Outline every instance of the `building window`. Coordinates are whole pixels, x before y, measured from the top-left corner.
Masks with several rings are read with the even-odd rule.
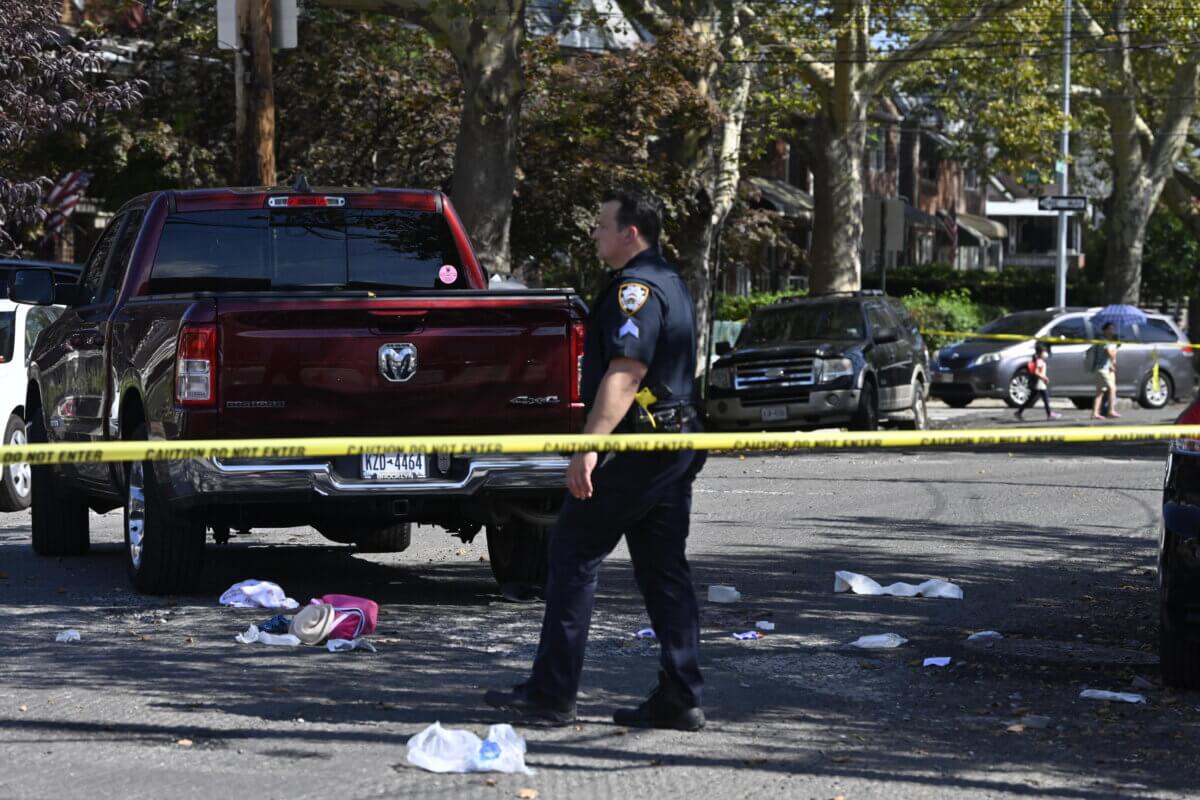
[[[870,170],[877,172],[883,172],[886,168],[886,132],[882,129],[877,128],[868,132],[866,145],[867,149],[867,165]]]

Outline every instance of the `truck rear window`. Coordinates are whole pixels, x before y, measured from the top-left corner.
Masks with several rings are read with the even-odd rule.
[[[298,209],[228,210],[179,213],[167,217],[151,273],[148,290],[153,293],[217,290],[320,289],[470,289],[456,245],[445,219],[439,214],[409,210],[306,208]]]

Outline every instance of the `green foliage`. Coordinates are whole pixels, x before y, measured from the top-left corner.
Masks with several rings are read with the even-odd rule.
[[[973,301],[969,289],[950,289],[940,294],[932,294],[916,289],[901,298],[904,305],[912,315],[922,331],[940,330],[945,331],[974,331],[988,321],[1006,313],[1005,309],[981,305]],[[938,348],[951,339],[925,334],[930,350]]]
[[[985,306],[1019,309],[1050,307],[1054,302],[1054,271],[1050,269],[1037,269],[1007,268],[998,272],[976,270],[966,271],[957,270],[946,264],[931,264],[889,270],[886,277],[888,294],[901,297],[916,291],[937,295],[960,289],[969,291],[971,298]],[[1084,275],[1072,270],[1068,276],[1068,300],[1073,305],[1094,305],[1102,303],[1102,287],[1088,281],[1097,271],[1090,266]]]
[[[1160,208],[1151,217],[1144,244],[1142,269],[1142,300],[1159,299],[1175,301],[1195,294],[1200,281],[1200,242],[1193,237],[1181,221],[1167,210]]]
[[[800,290],[774,292],[759,292],[748,295],[732,295],[721,293],[717,297],[716,318],[720,320],[746,320],[752,311],[762,306],[770,305],[783,299],[803,297],[807,295],[807,291]]]

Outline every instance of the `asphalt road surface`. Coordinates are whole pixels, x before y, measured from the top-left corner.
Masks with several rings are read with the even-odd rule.
[[[0,600],[6,611],[0,649],[0,798],[239,798],[514,797],[526,787],[546,798],[656,797],[794,797],[798,798],[1195,797],[1200,734],[1200,695],[1164,690],[1157,679],[1154,561],[1164,445],[980,451],[847,452],[713,457],[698,481],[690,552],[699,593],[712,584],[734,584],[743,595],[735,606],[701,602],[709,727],[699,734],[628,730],[611,724],[612,707],[637,702],[655,680],[656,646],[631,634],[647,625],[623,545],[605,567],[585,673],[580,725],[554,730],[519,725],[534,775],[433,775],[406,764],[406,740],[434,721],[483,733],[488,723],[508,721],[480,704],[481,693],[523,679],[536,645],[541,606],[505,602],[493,589],[483,537],[463,545],[437,528],[420,528],[406,554],[361,556],[306,529],[270,531],[209,550],[201,588],[194,597],[154,598],[132,594],[125,581],[119,513],[93,517],[93,553],[80,559],[40,559],[30,552],[27,512],[0,517]],[[239,645],[233,635],[275,612],[220,608],[216,598],[233,582],[250,577],[275,580],[300,601],[331,591],[364,595],[382,604],[376,654]],[[853,570],[886,583],[941,578],[963,587],[962,601],[833,594],[834,571]],[[900,633],[909,643],[891,651],[861,651],[847,645],[861,635]],[[1079,699],[1084,688],[1142,692],[1144,706]],[[758,642],[732,639],[762,619],[776,629]],[[1006,637],[987,646],[965,642],[969,633],[992,629]],[[83,641],[59,645],[55,633],[78,629]],[[950,656],[948,667],[922,667],[928,656]]]

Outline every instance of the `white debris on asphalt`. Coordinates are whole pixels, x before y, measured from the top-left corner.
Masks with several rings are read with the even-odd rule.
[[[776,626],[773,622],[764,620],[760,620],[756,622],[756,626],[759,630],[768,631],[774,631]]]
[[[1145,704],[1146,700],[1145,696],[1138,693],[1114,692],[1104,690],[1086,689],[1080,693],[1080,698],[1139,704]]]
[[[918,585],[898,582],[885,586],[866,576],[847,571],[836,571],[835,575],[834,592],[839,593],[850,591],[856,594],[869,595],[888,595],[902,597],[922,596],[928,598],[963,599],[963,590],[955,584],[937,579],[927,580]]]
[[[708,601],[718,603],[737,603],[741,598],[741,596],[734,586],[722,585],[711,585],[708,590]]]
[[[235,636],[235,640],[242,644],[262,643],[267,645],[286,646],[298,646],[302,643],[299,638],[292,634],[277,635],[260,631],[256,625],[251,624],[246,631]]]
[[[887,633],[883,634],[869,635],[860,637],[849,645],[864,649],[889,649],[898,647],[906,643],[908,640],[898,634],[892,633]]]
[[[81,640],[80,633],[76,630],[70,629],[59,632],[56,636],[55,641],[61,643],[77,642]]]
[[[443,728],[438,721],[408,739],[407,759],[410,764],[435,773],[492,772],[534,774],[523,761],[527,749],[525,740],[508,724],[491,725],[486,739],[482,740],[469,730]]]
[[[926,657],[923,662],[924,667],[934,666],[941,667],[948,666],[951,661],[951,657]]]
[[[651,628],[646,628],[638,631],[634,634],[634,638],[655,638],[656,636],[655,631]]]
[[[986,630],[973,633],[967,637],[967,641],[976,641],[999,640],[1004,639],[1004,636],[999,632],[991,630]]]
[[[330,639],[326,641],[326,647],[329,652],[348,652],[361,649],[375,654],[377,650],[369,640],[364,637],[359,637],[354,639]]]

